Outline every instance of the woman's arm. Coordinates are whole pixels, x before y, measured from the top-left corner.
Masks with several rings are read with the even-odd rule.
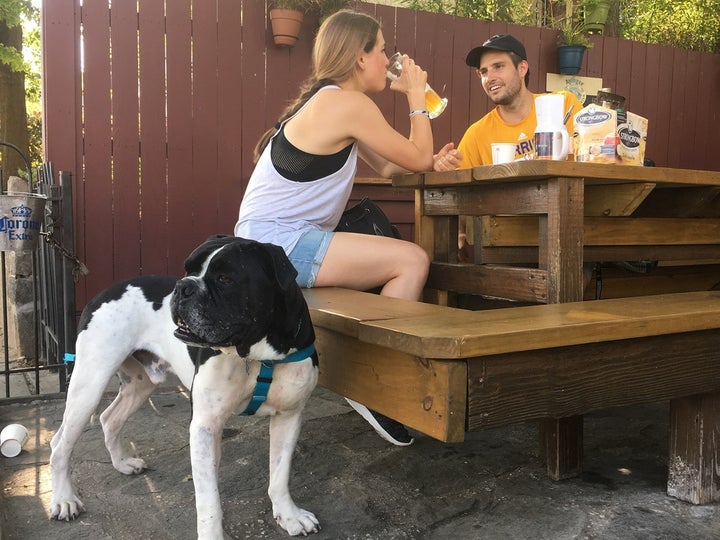
[[[377,106],[368,96],[361,94],[352,97],[358,98],[347,122],[350,135],[359,142],[359,154],[373,169],[383,176],[388,177],[396,173],[411,171],[417,172],[431,170],[433,166],[433,145],[432,132],[429,118],[423,114],[414,114],[410,119],[410,135],[406,137],[394,129],[387,121]],[[424,89],[418,100],[422,105],[415,105],[416,109],[408,108],[408,115],[411,110],[424,110]]]
[[[406,137],[394,129],[387,121],[374,101],[359,89],[350,87],[342,90],[342,84],[340,89],[329,89],[319,92],[308,105],[286,124],[285,134],[289,141],[301,150],[313,154],[324,155],[336,152],[353,142],[358,140],[360,156],[375,170],[384,176],[389,176],[397,172],[431,170],[433,166],[433,140],[429,117],[424,114],[412,114],[410,118],[410,134]],[[406,58],[402,76],[391,84],[391,88],[406,95],[408,103],[408,111],[423,110],[425,101],[424,91],[427,74]]]

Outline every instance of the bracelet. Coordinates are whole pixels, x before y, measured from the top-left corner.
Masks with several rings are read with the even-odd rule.
[[[417,115],[423,115],[429,118],[430,116],[428,111],[424,109],[414,109],[416,110],[411,110],[409,114],[409,118],[412,118]]]

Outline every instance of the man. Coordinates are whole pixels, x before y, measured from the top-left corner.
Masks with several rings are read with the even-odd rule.
[[[456,151],[450,142],[434,158],[434,170],[441,171],[472,167],[492,163],[491,142],[511,142],[516,144],[515,159],[533,159],[535,154],[534,133],[537,124],[535,112],[535,95],[528,90],[529,66],[524,45],[511,35],[495,35],[467,54],[466,64],[476,69],[484,90],[496,107],[480,119],[468,127],[459,144]],[[560,92],[565,96],[564,111],[570,111],[566,126],[571,137],[574,130],[573,114],[581,109],[582,105],[574,95],[568,92]],[[461,220],[459,244],[461,249],[461,259],[466,253],[464,237],[464,220]]]

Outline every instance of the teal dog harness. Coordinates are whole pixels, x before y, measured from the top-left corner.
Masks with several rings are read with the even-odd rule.
[[[276,360],[264,360],[260,362],[261,366],[256,380],[256,384],[252,398],[247,407],[241,414],[243,416],[249,416],[254,415],[261,405],[266,401],[268,392],[272,381],[274,366],[278,364],[301,361],[311,356],[315,351],[314,343],[311,345],[295,352],[282,359]]]

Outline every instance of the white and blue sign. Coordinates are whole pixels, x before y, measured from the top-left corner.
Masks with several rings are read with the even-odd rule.
[[[0,251],[23,251],[36,249],[41,229],[46,197],[28,194],[23,196],[11,195],[0,195]]]

